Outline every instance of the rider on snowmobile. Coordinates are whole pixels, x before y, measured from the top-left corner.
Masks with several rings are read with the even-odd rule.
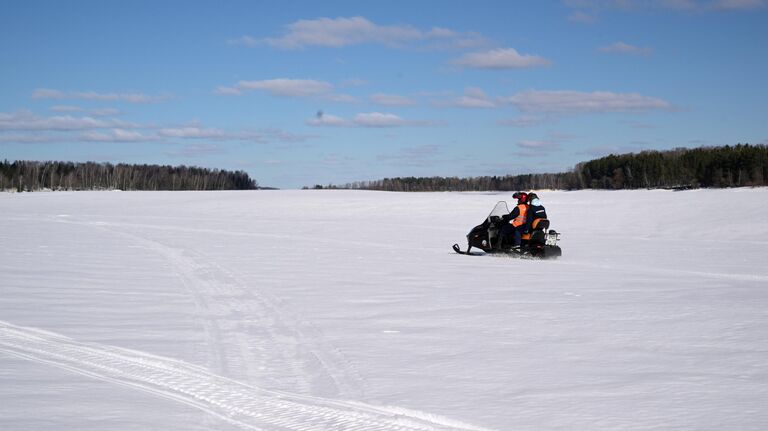
[[[532,229],[534,220],[542,218],[547,219],[546,211],[544,207],[536,194],[537,193],[529,193],[527,199],[529,206],[527,213],[526,231],[530,231]]]
[[[526,217],[528,209],[528,194],[524,192],[517,192],[512,195],[518,202],[517,206],[503,219],[509,223],[505,223],[500,233],[501,240],[499,244],[500,249],[504,240],[510,236],[514,236],[514,244],[515,248],[519,248],[522,240],[521,237],[523,232],[526,228]]]

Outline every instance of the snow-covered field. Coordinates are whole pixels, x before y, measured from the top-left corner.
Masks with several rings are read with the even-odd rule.
[[[540,193],[555,229],[562,232],[563,258],[553,262],[492,256],[461,256],[450,251],[454,241],[464,246],[467,231],[482,220],[498,200],[511,200],[510,193],[459,193],[407,194],[349,191],[0,193],[0,430],[480,430],[641,430],[768,430],[768,189]]]

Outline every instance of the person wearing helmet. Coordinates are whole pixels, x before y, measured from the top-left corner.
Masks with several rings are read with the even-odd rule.
[[[527,198],[529,206],[527,212],[526,231],[530,231],[532,228],[534,220],[542,218],[546,220],[547,216],[546,211],[539,198],[535,193],[530,193]]]
[[[528,194],[524,192],[515,192],[512,197],[518,200],[516,207],[511,211],[509,215],[505,216],[503,220],[507,221],[502,228],[500,235],[501,240],[499,243],[499,247],[501,248],[506,239],[512,236],[514,247],[517,248],[521,247],[522,234],[526,227],[526,217],[528,209]]]

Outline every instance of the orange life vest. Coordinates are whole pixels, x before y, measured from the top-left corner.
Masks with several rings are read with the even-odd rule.
[[[524,225],[526,222],[526,217],[527,213],[528,205],[524,204],[518,204],[517,206],[519,213],[519,215],[512,220],[511,223],[514,227],[518,227]]]

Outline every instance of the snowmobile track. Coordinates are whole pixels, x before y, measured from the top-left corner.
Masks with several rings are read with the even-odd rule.
[[[176,248],[163,243],[161,238],[148,238],[146,230],[152,225],[141,225],[142,230],[135,232],[134,225],[81,221],[69,219],[64,222],[99,229],[129,244],[142,247],[147,251],[162,257],[184,286],[198,310],[198,318],[207,338],[209,364],[212,371],[230,378],[271,389],[332,398],[360,399],[364,392],[364,382],[352,364],[310,323],[293,315],[274,298],[255,286],[249,286],[237,274],[218,263],[212,258],[190,248]]]
[[[392,430],[405,431],[482,430],[476,427],[422,413],[395,408],[377,407],[355,402],[333,400],[262,389],[211,373],[200,367],[180,361],[107,345],[79,342],[61,335],[0,321],[0,352],[61,368],[97,379],[127,386],[192,406],[244,429],[259,430],[296,430],[309,431],[332,430]]]

